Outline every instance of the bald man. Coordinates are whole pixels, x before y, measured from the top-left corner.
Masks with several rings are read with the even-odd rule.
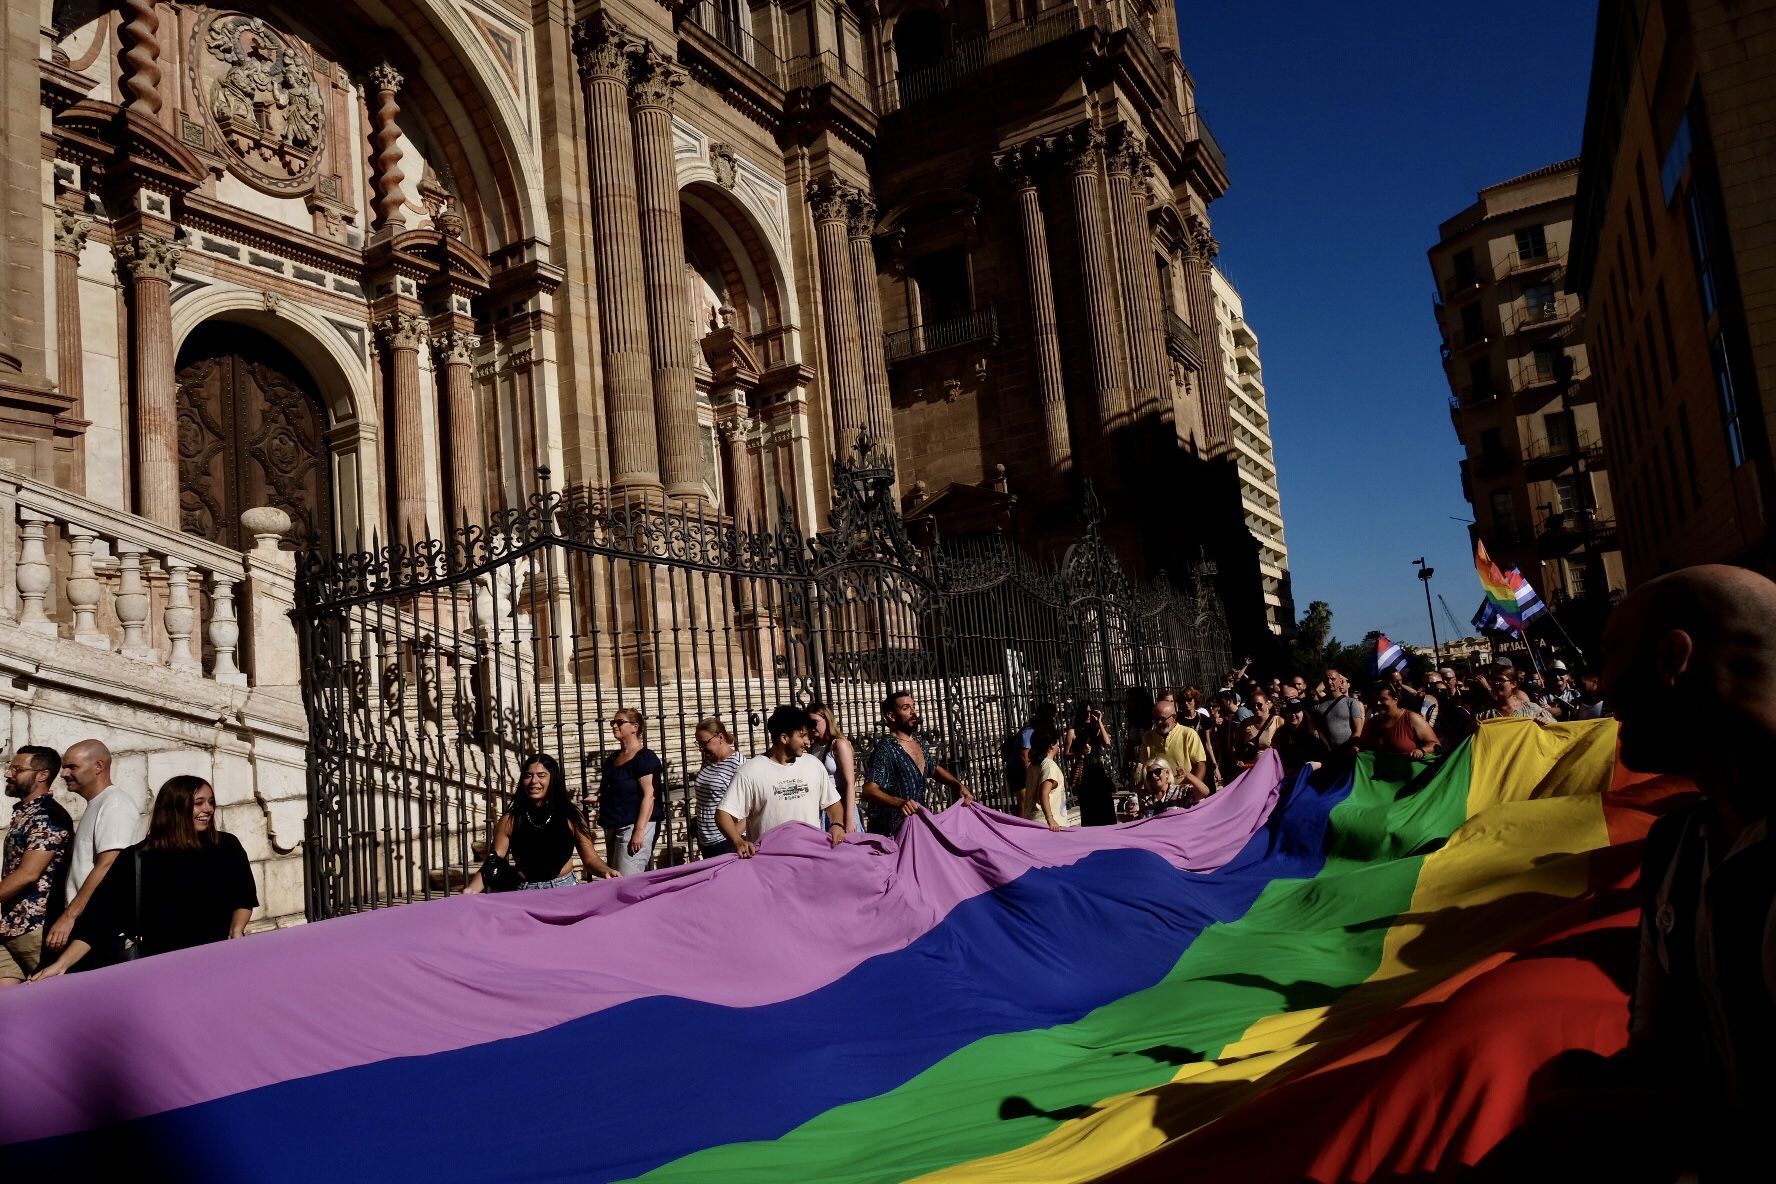
[[[143,839],[143,824],[136,800],[111,780],[111,752],[100,740],[88,739],[71,746],[62,758],[62,774],[66,788],[86,800],[86,807],[76,827],[66,885],[67,902],[62,915],[45,936],[44,947],[57,952],[67,944],[75,924],[120,852]]]

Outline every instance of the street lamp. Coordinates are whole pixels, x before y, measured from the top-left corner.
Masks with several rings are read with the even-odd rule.
[[[1418,569],[1417,577],[1423,584],[1426,598],[1427,610],[1433,644],[1433,650],[1439,669],[1443,664],[1436,629],[1435,618],[1431,598],[1430,582],[1434,574],[1434,568],[1427,565],[1423,556],[1412,561]]]

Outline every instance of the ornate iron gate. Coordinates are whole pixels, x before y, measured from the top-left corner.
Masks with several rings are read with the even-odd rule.
[[[696,858],[691,813],[697,720],[719,715],[749,753],[764,748],[763,722],[776,703],[825,701],[864,754],[876,739],[882,697],[907,688],[919,698],[934,751],[992,806],[1015,804],[1005,766],[1007,744],[1037,702],[1099,698],[1119,714],[1122,687],[1199,681],[1226,668],[1225,625],[1199,571],[1189,594],[1131,581],[1100,538],[1095,511],[1060,570],[1036,564],[998,535],[914,544],[892,500],[893,473],[860,441],[858,462],[835,465],[830,528],[806,539],[786,515],[774,531],[749,531],[718,515],[637,498],[600,501],[543,488],[527,505],[446,539],[346,555],[306,555],[296,617],[306,656],[311,803],[306,842],[309,916],[317,918],[457,891],[479,859],[528,751],[555,753],[584,803],[595,806],[611,711],[632,706],[647,716],[646,741],[665,762],[656,863]]]

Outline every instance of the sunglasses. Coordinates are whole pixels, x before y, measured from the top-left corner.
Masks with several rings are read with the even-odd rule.
[[[1148,770],[1146,776],[1149,778],[1158,778],[1168,774],[1168,770],[1158,769]]]

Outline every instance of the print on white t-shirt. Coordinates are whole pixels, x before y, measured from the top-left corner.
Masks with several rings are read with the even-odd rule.
[[[786,765],[777,763],[767,755],[758,755],[747,761],[736,774],[718,808],[736,819],[744,820],[746,837],[755,841],[777,826],[798,821],[819,829],[825,826],[824,810],[840,799],[823,763],[806,754]]]

